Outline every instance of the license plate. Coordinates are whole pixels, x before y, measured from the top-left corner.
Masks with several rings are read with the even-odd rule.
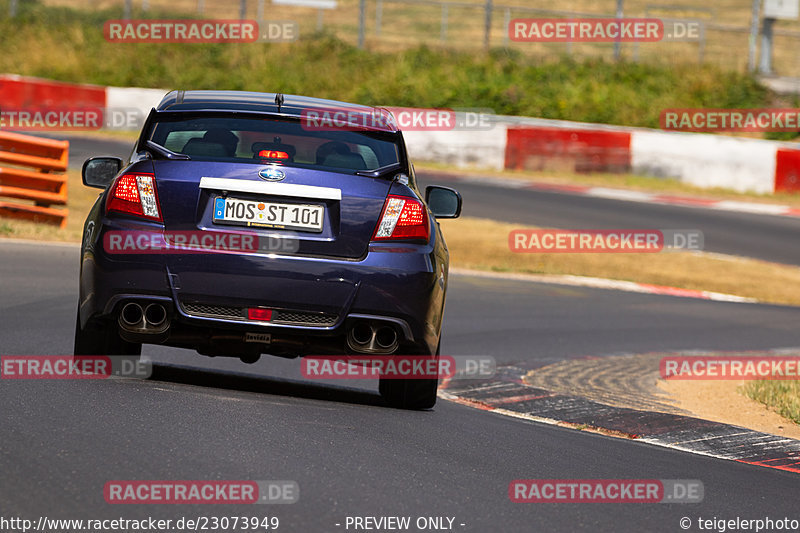
[[[246,200],[242,199],[217,197],[214,202],[213,223],[245,226],[290,229],[314,232],[321,232],[323,228],[324,205],[294,204]]]

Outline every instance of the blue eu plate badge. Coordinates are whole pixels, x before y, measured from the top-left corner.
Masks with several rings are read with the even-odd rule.
[[[225,202],[224,198],[219,197],[215,199],[215,209],[214,207],[215,212],[214,219],[224,219]]]

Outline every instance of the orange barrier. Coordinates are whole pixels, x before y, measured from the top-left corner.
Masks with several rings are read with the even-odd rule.
[[[67,170],[69,142],[48,139],[14,133],[0,132],[0,163],[15,165],[12,167],[0,166],[0,196],[33,201],[35,205],[25,204],[12,204],[0,201],[0,217],[9,217],[65,226],[68,212],[66,209],[52,209],[50,205],[65,205],[67,201],[67,188],[66,177],[63,173]],[[31,167],[33,171],[18,167]]]

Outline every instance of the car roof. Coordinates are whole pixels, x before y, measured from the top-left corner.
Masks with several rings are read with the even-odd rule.
[[[165,95],[156,109],[162,111],[239,111],[301,117],[304,111],[313,110],[333,110],[368,115],[389,113],[387,109],[337,101],[289,94],[237,91],[193,90],[189,91],[175,90]],[[280,106],[275,102],[279,94],[283,101]],[[393,131],[398,131],[396,125],[389,128]]]

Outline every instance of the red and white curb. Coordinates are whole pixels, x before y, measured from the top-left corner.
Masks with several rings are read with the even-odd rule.
[[[610,406],[578,396],[557,393],[527,385],[523,379],[532,368],[521,365],[499,367],[496,377],[485,381],[445,381],[440,386],[438,398],[503,416],[574,429],[588,429],[611,436],[629,439],[661,447],[800,474],[800,441],[786,437],[769,434],[732,425],[681,415]]]
[[[570,275],[545,275],[529,274],[499,273],[457,268],[451,268],[449,272],[455,275],[469,276],[505,280],[523,281],[527,282],[606,289],[645,294],[660,295],[691,298],[723,302],[746,303],[761,303],[756,299],[709,291],[686,289],[620,280]]]

